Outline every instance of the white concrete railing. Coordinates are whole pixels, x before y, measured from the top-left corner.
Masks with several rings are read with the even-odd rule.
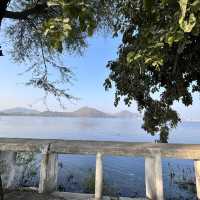
[[[164,200],[162,169],[162,157],[169,158],[190,159],[194,160],[194,163],[196,178],[197,198],[200,199],[200,145],[196,144],[164,144],[142,143],[120,142],[98,141],[82,141],[60,140],[25,139],[12,139],[2,138],[0,141],[1,158],[5,159],[6,155],[14,154],[14,152],[37,152],[42,154],[39,188],[38,191],[41,193],[55,191],[57,186],[58,164],[58,154],[73,154],[96,155],[95,200],[99,200],[102,199],[103,178],[103,164],[102,159],[103,155],[110,155],[133,156],[140,156],[145,158],[145,173],[146,195],[147,198],[155,200]],[[11,155],[10,157],[15,157]]]

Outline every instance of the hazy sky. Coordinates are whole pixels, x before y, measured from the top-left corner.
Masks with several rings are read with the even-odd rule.
[[[106,68],[107,61],[114,59],[116,56],[117,48],[120,43],[120,39],[112,39],[108,37],[103,37],[97,36],[89,41],[88,40],[89,46],[82,57],[77,55],[65,56],[64,59],[64,63],[71,67],[71,68],[75,74],[75,78],[74,85],[70,89],[70,93],[75,96],[80,98],[80,100],[72,103],[67,101],[65,102],[66,110],[71,111],[83,106],[88,106],[97,108],[109,112],[114,112],[118,110],[128,109],[128,110],[137,112],[135,103],[131,108],[127,108],[122,101],[117,109],[113,106],[114,90],[106,92],[103,86],[103,82],[110,72]],[[40,100],[44,94],[40,90],[30,87],[24,86],[24,82],[28,79],[27,75],[19,75],[19,73],[24,71],[26,66],[13,63],[8,54],[4,52],[5,56],[0,58],[0,78],[1,82],[0,87],[1,92],[0,95],[0,109],[2,109],[19,106],[28,107],[31,105],[35,109],[44,110],[45,108],[44,104]],[[200,101],[199,95],[194,95],[194,104],[192,107],[186,108],[180,104],[176,103],[175,106],[184,118],[195,119],[200,119]],[[59,104],[54,99],[50,97],[48,103],[49,108],[53,110],[60,110]]]

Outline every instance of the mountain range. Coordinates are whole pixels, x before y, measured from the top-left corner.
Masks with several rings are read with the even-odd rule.
[[[87,107],[83,107],[75,111],[71,112],[60,112],[46,111],[42,112],[32,109],[25,108],[21,107],[15,107],[17,108],[13,108],[0,111],[0,115],[3,116],[34,116],[53,117],[84,117],[103,118],[141,118],[140,114],[130,112],[130,111],[125,110],[120,112],[114,113],[108,113],[98,110],[94,108]]]

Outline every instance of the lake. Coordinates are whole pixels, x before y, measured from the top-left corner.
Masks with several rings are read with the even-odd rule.
[[[159,137],[157,136],[153,137],[144,132],[141,128],[142,121],[134,119],[104,118],[82,118],[38,117],[8,117],[2,116],[0,119],[0,137],[9,137],[14,138],[18,137],[25,138],[42,138],[61,139],[84,140],[96,140],[119,141],[142,142],[153,142]],[[110,187],[113,193],[117,193],[123,196],[145,196],[144,169],[144,158],[112,156],[104,156],[104,173],[107,187]],[[95,156],[67,155],[59,155],[60,168],[58,184],[60,189],[65,191],[84,192],[84,184],[89,174],[93,173],[95,168]],[[186,180],[194,179],[193,161],[187,160],[163,159],[163,172],[165,196],[169,199],[196,199],[192,189],[178,183]],[[169,143],[200,143],[200,122],[184,122],[171,132],[169,139]],[[169,174],[174,175],[173,177]]]

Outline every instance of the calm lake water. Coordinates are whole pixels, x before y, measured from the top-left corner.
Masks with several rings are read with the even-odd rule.
[[[142,121],[131,119],[116,119],[108,118],[104,119],[100,118],[67,118],[35,117],[0,117],[0,137],[9,137],[13,138],[17,137],[26,138],[41,138],[62,139],[85,140],[98,140],[121,141],[144,142],[153,142],[159,137],[147,135],[141,128]],[[112,188],[108,188],[114,193],[118,193],[123,196],[145,196],[144,169],[144,159],[142,158],[112,156],[104,156],[104,172],[106,183]],[[83,192],[85,187],[84,184],[89,174],[93,173],[95,166],[95,156],[67,155],[60,155],[59,158],[60,163],[59,183],[59,187],[66,191]],[[165,196],[169,199],[195,199],[194,193],[189,189],[183,185],[176,183],[180,181],[189,180],[194,178],[193,161],[187,160],[163,159],[163,171]],[[200,143],[200,122],[184,122],[171,132],[169,142],[172,143]],[[169,174],[172,170],[172,168],[175,175],[175,179],[171,179]]]

